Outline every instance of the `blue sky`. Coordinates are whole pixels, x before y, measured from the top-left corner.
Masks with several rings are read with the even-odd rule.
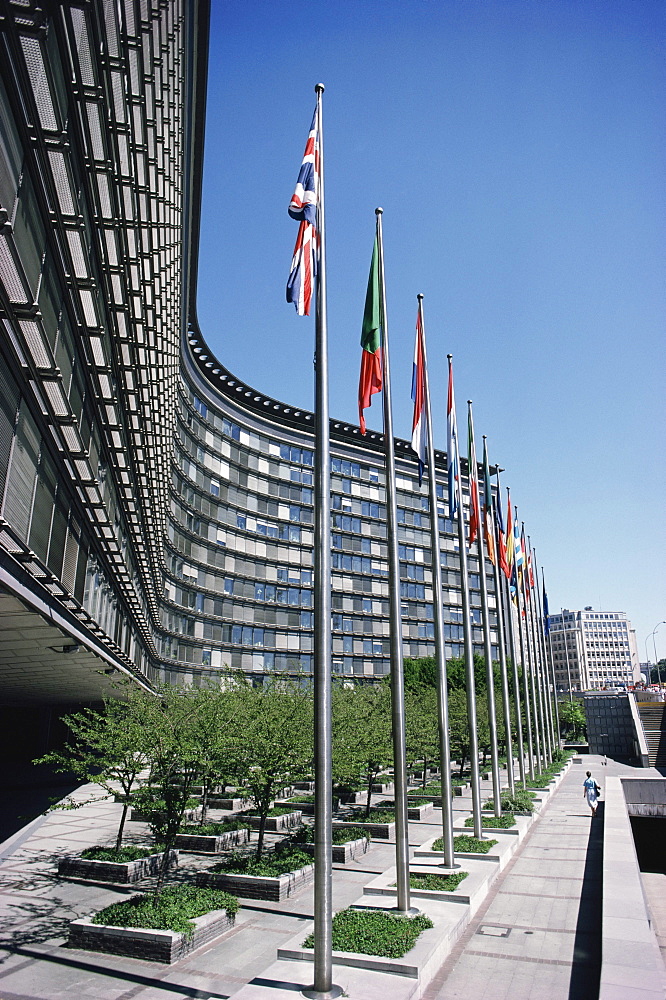
[[[546,574],[551,608],[625,610],[636,627],[640,660],[645,660],[645,638],[666,615],[664,332],[666,315],[663,111],[666,97],[666,7],[661,1],[473,0],[314,0],[297,8],[281,0],[212,0],[209,82],[198,302],[202,333],[225,366],[253,386],[293,405],[313,408],[313,324],[285,303],[284,288],[297,229],[286,210],[296,180],[319,81],[325,84],[324,104],[331,415],[356,424],[360,328],[378,204],[383,209],[395,433],[407,438],[411,431],[410,383],[417,292],[423,292],[436,445],[444,448],[446,353],[453,353],[459,417],[473,398],[477,437],[487,433],[491,460],[499,462]],[[658,655],[666,656],[666,624],[656,634]],[[380,406],[374,402],[367,425],[380,429]]]

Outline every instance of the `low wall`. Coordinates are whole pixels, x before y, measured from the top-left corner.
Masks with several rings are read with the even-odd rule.
[[[639,996],[644,1000],[663,1000],[666,974],[647,908],[621,778],[607,776],[605,791],[603,869],[602,934],[602,961],[599,1000],[626,1000],[627,996]]]

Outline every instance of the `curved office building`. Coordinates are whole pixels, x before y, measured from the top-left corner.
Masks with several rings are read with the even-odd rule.
[[[159,680],[193,684],[226,666],[261,675],[274,670],[311,671],[313,651],[313,414],[282,404],[238,380],[211,354],[197,326],[195,302],[208,40],[206,0],[79,0],[48,4],[2,0],[0,88],[0,684],[5,704],[99,701],[120,673],[149,686]],[[389,671],[388,591],[382,436],[331,421],[333,670],[358,677],[379,677]],[[419,488],[415,458],[405,442],[396,442],[405,656],[434,653],[427,488]],[[460,654],[462,638],[457,540],[447,515],[442,464],[439,517],[448,654]],[[473,616],[480,623],[478,591],[472,574]],[[480,625],[473,637],[482,649]]]

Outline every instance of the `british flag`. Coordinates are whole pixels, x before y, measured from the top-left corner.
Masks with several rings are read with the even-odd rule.
[[[289,215],[299,223],[299,229],[293,255],[291,268],[286,289],[286,301],[294,303],[298,315],[309,315],[317,263],[318,223],[317,219],[320,171],[318,117],[315,110],[295,190],[288,208]]]

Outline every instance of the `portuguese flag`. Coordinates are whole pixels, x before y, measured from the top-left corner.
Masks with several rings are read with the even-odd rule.
[[[371,395],[382,391],[382,304],[378,243],[377,236],[375,236],[370,273],[368,282],[361,337],[362,355],[358,396],[360,429],[362,434],[366,433],[364,410],[371,405]]]

